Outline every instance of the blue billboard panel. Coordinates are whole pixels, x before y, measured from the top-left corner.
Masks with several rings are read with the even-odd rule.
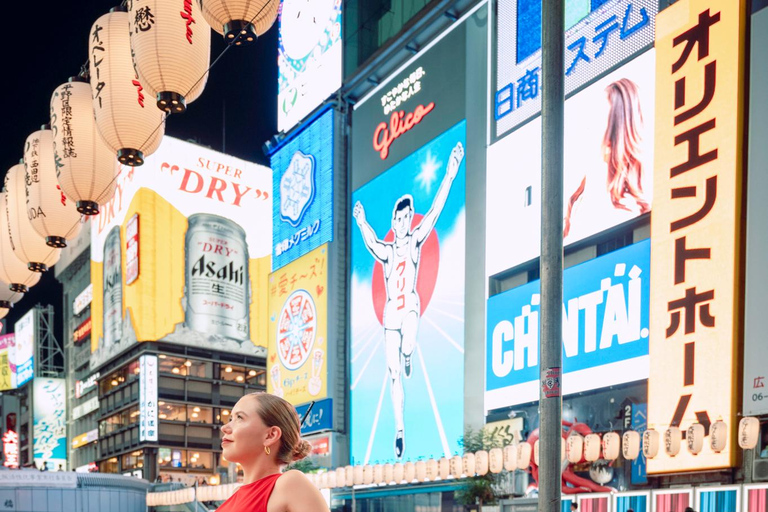
[[[310,411],[310,404],[301,405],[296,407],[296,411],[302,420],[301,431],[302,436],[309,434],[326,430],[331,430],[333,426],[333,402],[331,398],[328,398],[314,402]],[[306,417],[308,409],[310,414]]]
[[[351,352],[350,356],[351,458],[354,463],[385,462],[451,455],[460,450],[458,441],[463,434],[464,353],[465,188],[465,159],[466,121],[461,121],[352,194],[354,224],[351,228]]]
[[[563,394],[569,394],[649,378],[649,342],[650,241],[646,240],[565,270],[563,281]],[[539,400],[539,352],[540,284],[538,280],[489,298],[487,305],[486,378],[485,409],[490,410]]]
[[[271,156],[271,166],[273,173],[273,226],[272,271],[278,269],[333,239],[333,188],[334,142],[334,111],[329,109]]]
[[[66,413],[65,386],[66,379],[37,377],[33,382],[34,463],[40,469],[44,464],[48,470],[66,470],[67,458]]]

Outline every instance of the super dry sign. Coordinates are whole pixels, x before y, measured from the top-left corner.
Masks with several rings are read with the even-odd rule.
[[[75,344],[79,344],[90,337],[92,326],[92,321],[90,316],[85,321],[80,324],[74,331],[73,335],[73,339]]]
[[[658,15],[656,22],[656,118],[653,232],[651,259],[651,320],[648,425],[663,433],[669,426],[678,426],[684,432],[695,422],[703,425],[708,436],[711,423],[722,417],[733,434],[736,425],[737,325],[740,298],[738,292],[742,162],[741,158],[743,93],[745,1],[681,0]],[[708,447],[696,456],[684,449],[675,457],[662,456],[648,461],[649,474],[732,467],[735,463],[734,435],[724,451],[716,454]]]

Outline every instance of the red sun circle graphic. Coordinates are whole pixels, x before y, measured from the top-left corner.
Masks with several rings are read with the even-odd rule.
[[[421,248],[416,283],[416,290],[420,300],[420,315],[424,314],[429,304],[435,288],[439,266],[440,250],[438,237],[436,232],[433,228]],[[375,313],[379,323],[383,325],[383,316],[384,308],[387,298],[387,294],[385,285],[383,265],[377,261],[374,265],[372,277],[372,298]],[[423,215],[415,213],[411,225],[412,231],[421,221]],[[394,242],[394,232],[390,229],[384,239],[385,242]]]

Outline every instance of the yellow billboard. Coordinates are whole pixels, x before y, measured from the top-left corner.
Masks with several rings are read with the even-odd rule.
[[[736,462],[736,402],[738,367],[739,251],[741,199],[745,0],[681,0],[660,13],[656,20],[656,117],[654,195],[654,210],[652,215],[650,373],[647,424],[663,434],[669,426],[678,426],[683,433],[694,423],[703,424],[708,435],[710,424],[722,418],[732,435],[725,450],[717,454],[708,447],[695,456],[684,446],[675,457],[663,453],[647,462],[649,474],[732,467]]]
[[[269,322],[268,367],[269,373],[267,387],[268,392],[281,396],[295,406],[327,397],[327,368],[328,350],[327,335],[328,253],[326,244],[272,273],[269,278]]]
[[[124,167],[119,174],[116,195],[91,222],[91,275],[93,287],[92,318],[92,365],[98,366],[138,342],[157,340],[209,349],[266,357],[267,286],[271,249],[271,169],[166,136],[158,151],[147,158],[143,166],[135,168]]]

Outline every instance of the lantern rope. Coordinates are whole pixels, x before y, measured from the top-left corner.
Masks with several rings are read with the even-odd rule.
[[[243,31],[239,31],[237,36],[230,40],[227,45],[211,63],[208,67],[189,89],[185,95],[187,95],[210,73],[211,69],[215,66],[231,47],[237,43],[243,35]],[[165,112],[162,120],[154,130],[149,135],[142,145],[143,146],[147,143],[161,126],[165,123],[171,112]],[[87,60],[81,67],[78,76],[85,78],[89,76],[88,68],[90,60]],[[262,7],[250,20],[248,24],[253,24],[254,21],[269,4],[267,1]],[[108,183],[106,188],[112,185],[123,172],[120,172]],[[68,236],[77,228],[78,220],[69,230],[65,236]],[[127,8],[127,0],[123,0],[120,5]],[[51,249],[50,255],[57,249]]]

